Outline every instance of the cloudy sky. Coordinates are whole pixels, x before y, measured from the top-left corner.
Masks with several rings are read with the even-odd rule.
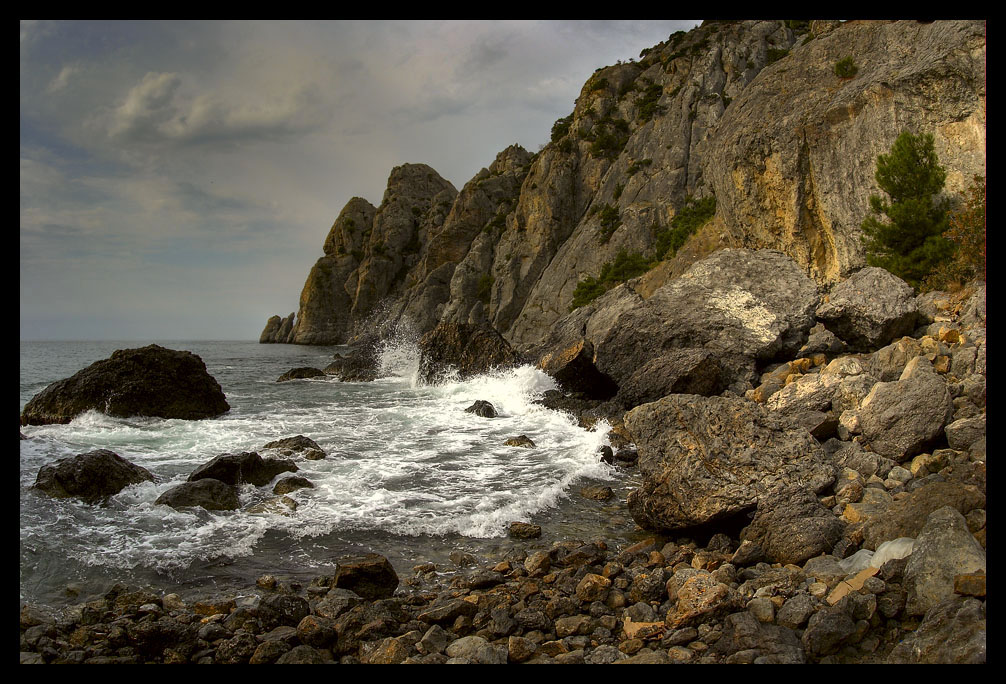
[[[639,51],[700,22],[684,21],[470,22],[20,22],[20,339],[257,339],[268,315],[294,312],[303,282],[339,209],[354,195],[379,205],[390,169],[405,162],[429,164],[459,188],[509,144],[518,143],[534,153],[548,138],[553,121],[569,113],[582,85],[597,67],[639,56]]]

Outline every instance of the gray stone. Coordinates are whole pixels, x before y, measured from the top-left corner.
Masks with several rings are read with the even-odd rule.
[[[894,664],[985,664],[987,656],[985,610],[981,601],[973,598],[954,596],[933,606],[927,612],[920,626],[894,648],[886,662]]]
[[[906,612],[910,615],[922,615],[939,603],[954,595],[954,576],[986,571],[986,555],[969,530],[964,515],[948,505],[931,513],[916,541],[913,551],[909,557],[904,573],[904,585],[908,593]]]
[[[34,488],[56,498],[77,498],[87,503],[96,503],[106,500],[130,485],[155,480],[149,471],[126,460],[109,450],[101,449],[61,460],[44,466],[39,470]]]
[[[176,509],[188,507],[201,507],[207,510],[237,510],[240,505],[236,487],[212,478],[204,478],[193,482],[185,482],[166,491],[159,496],[154,503],[158,505],[167,505]]]

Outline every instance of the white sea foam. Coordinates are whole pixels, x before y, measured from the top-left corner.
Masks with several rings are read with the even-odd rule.
[[[22,443],[22,547],[64,556],[84,565],[175,571],[217,558],[249,557],[260,552],[267,534],[301,541],[373,533],[412,536],[422,548],[424,536],[502,537],[511,520],[533,520],[537,514],[560,505],[581,478],[611,479],[613,469],[598,462],[597,449],[606,442],[608,427],[604,422],[588,433],[570,416],[533,403],[556,383],[531,365],[488,373],[465,381],[426,386],[417,383],[419,356],[414,337],[404,332],[379,350],[384,378],[375,383],[263,383],[260,376],[278,377],[279,372],[246,366],[247,377],[234,393],[225,385],[233,410],[218,419],[193,422],[147,418],[114,418],[90,411],[67,425],[23,428],[33,439]],[[315,439],[329,455],[321,461],[295,460],[300,472],[315,486],[288,494],[299,506],[289,513],[208,512],[198,508],[178,511],[154,503],[159,495],[183,481],[191,471],[221,453],[258,450],[268,441],[299,433]],[[97,448],[107,448],[153,472],[157,481],[127,488],[104,506],[88,506],[74,500],[55,500],[24,494],[42,464]],[[271,485],[242,489],[243,509],[272,497]],[[465,412],[476,399],[492,402],[500,416],[489,420]],[[504,440],[524,433],[536,443],[534,448],[507,447]]]

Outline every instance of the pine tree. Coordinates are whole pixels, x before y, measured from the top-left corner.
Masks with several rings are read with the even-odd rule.
[[[889,197],[888,202],[876,195],[870,197],[871,214],[861,223],[868,265],[883,267],[918,289],[923,279],[952,255],[953,245],[942,235],[948,229],[948,201],[937,196],[944,188],[946,173],[938,162],[932,134],[914,135],[906,131],[899,136],[888,154],[877,156],[876,182]]]

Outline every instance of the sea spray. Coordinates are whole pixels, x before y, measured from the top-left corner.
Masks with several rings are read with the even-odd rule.
[[[232,343],[201,343],[192,347],[221,381],[232,405],[231,412],[215,420],[187,421],[83,415],[70,424],[23,428],[31,439],[21,442],[21,595],[58,595],[66,582],[95,579],[176,581],[190,588],[232,575],[246,581],[261,572],[298,573],[330,566],[341,553],[374,550],[398,559],[423,560],[457,545],[504,539],[509,521],[552,519],[564,509],[591,515],[596,509],[569,495],[586,479],[614,482],[616,470],[598,461],[597,448],[606,443],[607,424],[585,432],[572,417],[534,402],[556,383],[531,365],[491,372],[464,381],[425,385],[415,382],[419,356],[415,335],[402,334],[385,341],[378,354],[387,376],[370,383],[344,383],[333,379],[274,382],[282,370],[301,365],[322,365],[335,349]],[[300,472],[315,485],[287,495],[296,507],[275,506],[257,514],[250,509],[274,499],[271,486],[242,488],[240,511],[211,513],[197,508],[177,511],[154,503],[160,494],[185,480],[194,469],[222,453],[260,450],[267,441],[298,434],[313,438],[328,454],[322,461],[295,460]],[[107,448],[154,473],[156,481],[128,488],[102,506],[89,506],[73,499],[53,500],[30,489],[41,465],[97,448]],[[477,398],[492,402],[501,416],[487,419],[464,412]],[[507,447],[505,440],[526,433],[538,445],[531,449]],[[22,389],[22,405],[32,395]]]

